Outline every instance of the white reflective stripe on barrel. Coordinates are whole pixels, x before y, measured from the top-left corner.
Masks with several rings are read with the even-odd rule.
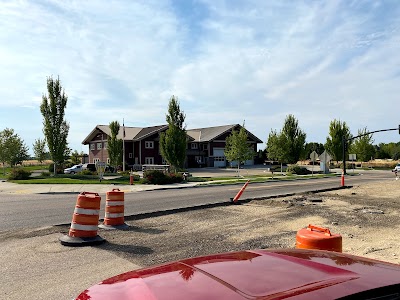
[[[83,225],[75,223],[71,223],[71,229],[81,230],[86,231],[94,231],[98,230],[98,226],[96,225]]]
[[[78,208],[76,207],[74,211],[74,213],[78,214],[93,215],[99,215],[99,210],[90,209]]]
[[[122,206],[124,205],[124,201],[106,201],[106,206]]]
[[[108,218],[117,218],[124,217],[124,213],[111,213],[105,212],[105,217]]]

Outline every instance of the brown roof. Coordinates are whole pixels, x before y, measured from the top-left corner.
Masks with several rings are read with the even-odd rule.
[[[228,125],[193,129],[187,130],[187,134],[191,141],[198,142],[208,142],[216,139],[225,133],[234,129],[238,129],[242,126],[238,124]],[[145,127],[125,127],[125,138],[123,138],[123,127],[121,126],[117,137],[120,139],[138,141],[143,139],[158,132],[168,129],[168,125],[157,125],[159,126]],[[107,135],[111,135],[110,129],[108,125],[97,125],[92,131],[84,140],[82,144],[87,145],[98,133],[104,133]],[[246,130],[248,134],[254,141],[258,143],[262,143],[262,141],[250,132]]]
[[[227,132],[232,130],[235,129],[237,130],[241,128],[241,125],[237,124],[233,124],[235,125],[227,125],[211,127],[202,128],[194,129],[187,130],[187,134],[193,138],[195,142],[208,142],[216,139]],[[262,143],[262,141],[250,132],[246,130],[248,135],[255,141],[258,143]]]

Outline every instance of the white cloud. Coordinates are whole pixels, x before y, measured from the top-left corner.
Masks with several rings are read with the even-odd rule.
[[[0,109],[15,112],[16,107],[31,107],[20,111],[22,119],[27,119],[33,107],[37,109],[34,119],[39,129],[36,138],[41,135],[39,106],[42,94],[46,92],[46,76],[59,76],[69,98],[66,117],[70,124],[70,145],[80,150],[80,143],[96,124],[107,124],[112,120],[124,118],[129,126],[148,126],[164,123],[169,97],[176,94],[186,115],[188,128],[247,122],[246,126],[264,141],[272,128],[280,130],[287,114],[294,114],[310,140],[324,142],[328,131],[329,122],[334,118],[346,121],[354,132],[366,126],[371,130],[398,125],[397,98],[399,92],[400,40],[398,15],[400,4],[384,3],[379,6],[343,1],[313,2],[287,1],[268,2],[252,1],[196,1],[183,13],[176,2],[161,1],[55,1],[34,1],[2,2],[0,10],[0,79]],[[21,126],[15,118],[2,115],[0,128]],[[31,133],[20,135],[29,140]]]

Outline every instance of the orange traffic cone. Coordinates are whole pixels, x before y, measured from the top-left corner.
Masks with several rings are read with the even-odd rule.
[[[100,228],[107,229],[124,229],[130,227],[124,221],[124,193],[118,189],[114,189],[106,193],[106,199],[105,216],[103,224],[99,225]]]
[[[76,204],[70,228],[68,235],[63,235],[60,239],[61,244],[68,246],[79,246],[94,245],[102,243],[106,240],[97,235],[101,197],[97,193],[83,192],[78,195]]]

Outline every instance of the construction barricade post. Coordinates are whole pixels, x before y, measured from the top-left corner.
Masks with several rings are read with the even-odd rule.
[[[100,204],[101,198],[98,193],[83,192],[78,195],[76,205],[74,211],[70,228],[68,235],[63,235],[60,239],[61,244],[67,246],[83,246],[100,244],[104,242],[105,240],[97,234],[98,228]]]
[[[344,171],[342,171],[341,178],[341,186],[344,187],[345,185],[345,179],[344,174],[345,176]]]
[[[235,197],[230,199],[233,204],[238,203],[238,201],[240,197],[243,193],[250,181],[249,179],[243,186],[240,190],[236,195]]]
[[[118,189],[114,189],[106,193],[106,198],[105,215],[103,224],[100,224],[99,227],[105,229],[124,229],[129,227],[124,221],[124,192]]]

